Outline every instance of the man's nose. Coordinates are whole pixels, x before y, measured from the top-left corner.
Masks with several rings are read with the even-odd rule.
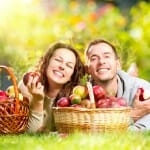
[[[101,64],[105,63],[105,59],[101,58],[99,58],[98,61],[99,64]]]

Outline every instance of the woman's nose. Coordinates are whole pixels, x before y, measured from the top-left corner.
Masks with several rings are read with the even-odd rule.
[[[59,63],[59,68],[62,70],[64,70],[65,67],[63,63],[61,63],[60,65]]]

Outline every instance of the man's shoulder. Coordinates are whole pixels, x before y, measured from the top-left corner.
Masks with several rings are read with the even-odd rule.
[[[137,79],[138,80],[140,78],[136,78],[130,75],[126,72],[122,70],[118,70],[117,73],[117,74],[121,79],[126,80]]]
[[[121,80],[128,84],[134,84],[143,85],[150,86],[150,82],[143,79],[142,78],[134,77],[130,75],[126,72],[122,70],[118,70],[117,73],[117,74]]]

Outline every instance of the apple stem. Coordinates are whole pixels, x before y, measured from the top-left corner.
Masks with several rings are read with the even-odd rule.
[[[87,86],[88,90],[91,103],[91,108],[95,108],[95,101],[93,92],[92,85],[90,82],[87,82]]]

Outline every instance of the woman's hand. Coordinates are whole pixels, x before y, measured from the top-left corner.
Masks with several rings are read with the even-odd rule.
[[[23,80],[20,81],[18,86],[20,91],[25,98],[26,96],[29,100],[30,107],[32,110],[33,111],[37,112],[41,112],[43,111],[44,99],[44,87],[41,83],[39,79],[39,74],[38,76],[34,75],[36,76],[31,75],[30,77],[29,75],[26,83],[25,85]]]
[[[133,106],[133,108],[131,112],[131,117],[132,117],[134,121],[136,121],[147,114],[149,114],[150,112],[150,98],[149,98],[144,101],[140,101],[139,99],[140,93],[141,95],[141,91],[142,90],[138,89],[134,99]]]
[[[29,78],[26,86],[27,86],[29,92],[31,93],[33,98],[31,98],[35,101],[38,101],[43,100],[44,96],[44,87],[40,81],[39,83],[39,76],[38,76],[34,75],[36,76],[29,76]]]

